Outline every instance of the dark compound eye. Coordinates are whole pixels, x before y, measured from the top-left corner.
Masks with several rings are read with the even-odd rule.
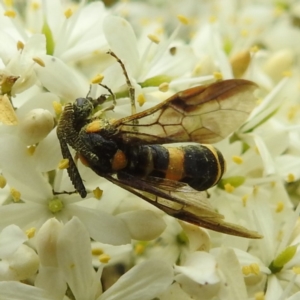
[[[92,113],[94,108],[92,102],[87,98],[77,98],[74,103],[74,110],[75,118],[78,120],[84,120],[89,117]]]

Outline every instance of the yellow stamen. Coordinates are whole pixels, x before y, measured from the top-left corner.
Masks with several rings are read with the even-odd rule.
[[[217,17],[213,15],[209,17],[209,22],[211,23],[215,23],[217,21]]]
[[[288,183],[294,182],[295,180],[295,175],[291,173],[289,173],[286,180]]]
[[[25,233],[29,239],[34,237],[35,236],[36,228],[34,227],[27,229]]]
[[[111,258],[108,254],[101,254],[98,258],[101,263],[108,263]]]
[[[147,36],[150,40],[156,44],[159,44],[160,40],[157,35],[152,34],[148,34]]]
[[[7,182],[6,179],[3,175],[0,175],[0,188],[4,188],[5,187]]]
[[[177,17],[180,22],[184,25],[188,25],[189,23],[189,19],[186,17],[182,15],[178,15]]]
[[[300,275],[300,266],[294,266],[292,269],[292,270],[295,274]]]
[[[70,9],[65,10],[64,14],[67,19],[71,17],[73,13],[72,9],[68,8]]]
[[[233,163],[234,162],[237,164],[242,164],[243,162],[243,161],[242,157],[238,156],[232,156]]]
[[[255,300],[265,300],[265,296],[264,292],[259,292],[255,293],[254,298],[255,296]]]
[[[143,254],[145,250],[145,246],[142,244],[136,244],[134,250],[134,252],[138,255],[139,255]]]
[[[258,46],[256,45],[255,45],[250,48],[250,52],[255,53],[259,51],[260,50]]]
[[[14,202],[19,202],[21,198],[21,193],[17,190],[15,188],[11,188],[10,191],[11,196],[12,196]]]
[[[63,169],[67,169],[69,166],[69,159],[63,159],[59,162],[58,169],[62,170]]]
[[[98,186],[97,188],[93,190],[93,194],[95,198],[99,200],[99,198],[100,200],[103,194],[103,190],[101,190]]]
[[[235,78],[240,78],[244,74],[247,69],[249,65],[251,60],[251,56],[249,51],[247,50],[245,51],[241,51],[231,57],[230,61]]]
[[[11,18],[15,18],[16,16],[16,12],[12,10],[8,10],[4,12],[4,16],[10,17]]]
[[[249,194],[248,196],[247,194],[243,196],[242,199],[243,206],[246,207],[249,196]]]
[[[223,77],[222,73],[218,72],[214,72],[213,75],[216,80],[222,80],[223,78]]]
[[[277,203],[277,206],[275,212],[276,210],[276,213],[282,212],[284,208],[284,203],[280,201],[280,202]]]
[[[40,4],[37,2],[32,2],[31,5],[31,9],[36,11],[37,10],[40,8]]]
[[[34,153],[36,149],[36,145],[32,145],[27,147],[27,151],[28,155],[32,156]]]
[[[241,32],[241,36],[244,37],[248,37],[249,33],[247,30],[242,30]]]
[[[60,115],[62,112],[62,104],[60,102],[54,101],[53,100],[52,105],[53,107],[56,114],[56,115]]]
[[[292,71],[288,70],[282,72],[283,77],[292,77],[293,74]]]
[[[137,97],[137,101],[141,107],[146,101],[146,99],[144,95],[142,94],[141,94]]]
[[[17,49],[19,50],[23,50],[25,45],[24,44],[22,41],[18,41],[17,44]]]
[[[98,84],[102,82],[104,78],[104,75],[100,74],[97,74],[96,76],[92,78],[91,83],[94,84]]]
[[[105,252],[100,248],[95,248],[93,249],[92,250],[92,255],[97,256],[101,255]]]
[[[42,67],[45,67],[45,63],[44,62],[41,58],[37,57],[34,57],[32,58],[34,62],[35,62]]]
[[[13,0],[4,0],[5,7],[6,6],[11,6],[9,7],[13,6],[14,2],[13,4]]]
[[[224,188],[226,192],[231,193],[235,190],[235,187],[233,186],[229,183],[228,183],[224,185]]]
[[[169,89],[169,83],[165,82],[161,84],[160,84],[158,88],[159,90],[159,91],[163,92],[167,92]]]
[[[253,193],[255,197],[258,193],[259,189],[259,187],[258,186],[253,186]]]

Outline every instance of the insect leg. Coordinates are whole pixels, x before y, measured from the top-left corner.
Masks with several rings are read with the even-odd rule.
[[[135,97],[135,91],[133,86],[130,81],[129,77],[124,64],[114,52],[110,51],[108,51],[108,55],[109,54],[115,58],[120,65],[123,71],[126,81],[128,88],[129,95],[131,103],[131,112],[133,114],[131,115],[136,114]]]
[[[87,194],[85,187],[76,165],[70,152],[67,143],[64,142],[63,139],[59,139],[62,154],[64,159],[68,159],[69,165],[70,166],[66,169],[73,185],[82,198],[85,198]]]

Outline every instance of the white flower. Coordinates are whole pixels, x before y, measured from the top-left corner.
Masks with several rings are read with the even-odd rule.
[[[0,282],[0,286],[1,292],[0,299],[8,299],[12,296],[26,300],[35,297],[40,297],[37,299],[53,299],[57,300],[62,299],[67,287],[67,283],[75,299],[81,300],[85,299],[89,300],[140,299],[150,300],[161,294],[172,283],[173,277],[173,271],[170,265],[166,264],[161,260],[150,260],[135,266],[118,280],[114,285],[103,293],[101,290],[100,277],[104,266],[99,267],[97,273],[93,268],[89,234],[83,224],[75,217],[63,226],[54,219],[45,223],[38,236],[38,252],[41,258],[41,264],[40,271],[37,278],[36,287],[29,287],[20,283]]]

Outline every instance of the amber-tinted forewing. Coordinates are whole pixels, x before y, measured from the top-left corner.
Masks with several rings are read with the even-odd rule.
[[[206,86],[199,86],[182,91],[174,95],[160,104],[145,111],[117,121],[113,124],[119,129],[119,134],[125,143],[142,141],[144,143],[163,143],[184,142],[191,141],[201,143],[214,143],[221,140],[240,127],[246,119],[256,104],[256,99],[253,94],[254,90],[258,87],[256,84],[250,81],[239,79],[233,79],[214,83]]]
[[[149,177],[145,180],[133,176],[126,173],[119,174],[118,178],[110,176],[105,176],[106,179],[136,195],[162,210],[166,213],[174,217],[192,224],[216,231],[232,235],[255,239],[263,237],[261,235],[254,231],[249,230],[241,226],[224,221],[224,216],[215,211],[210,204],[207,198],[207,193],[196,191],[186,184],[181,182],[158,178],[153,177]]]

